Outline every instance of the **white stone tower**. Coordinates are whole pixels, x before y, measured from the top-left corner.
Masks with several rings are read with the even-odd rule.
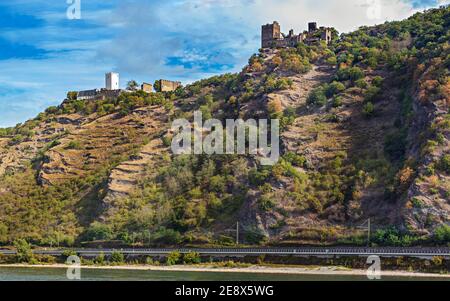
[[[119,88],[119,75],[118,73],[110,72],[111,73],[106,73],[105,77],[106,85],[106,89],[109,90],[118,90]]]

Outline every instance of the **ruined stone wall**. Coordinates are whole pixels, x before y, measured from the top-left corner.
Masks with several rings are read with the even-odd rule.
[[[141,90],[145,92],[149,93],[153,92],[153,85],[148,83],[143,83],[141,86]]]
[[[175,91],[177,88],[181,86],[181,82],[172,81],[160,79],[161,92],[166,92]]]

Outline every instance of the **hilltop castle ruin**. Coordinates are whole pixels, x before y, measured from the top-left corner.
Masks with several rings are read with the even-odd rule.
[[[287,47],[296,47],[299,43],[312,44],[317,42],[324,41],[328,44],[330,44],[332,40],[332,28],[322,27],[318,28],[316,22],[310,22],[308,25],[308,31],[304,31],[304,32],[295,36],[293,28],[290,30],[288,35],[282,34],[280,25],[276,20],[271,24],[267,24],[262,26],[262,36],[261,40],[262,48]]]
[[[104,100],[109,98],[114,99],[118,98],[121,94],[126,93],[133,92],[126,90],[120,89],[119,84],[119,73],[110,72],[105,74],[105,88],[80,91],[77,92],[77,100]],[[161,79],[157,81],[160,88],[159,92],[171,92],[182,86],[182,82]],[[153,93],[154,89],[153,85],[145,82],[140,86],[140,90],[149,93]]]

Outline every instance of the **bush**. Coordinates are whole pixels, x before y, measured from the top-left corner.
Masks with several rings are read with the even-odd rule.
[[[307,102],[309,104],[315,104],[321,106],[325,105],[327,101],[327,98],[323,89],[323,87],[319,87],[315,89],[314,89],[308,97]]]
[[[275,202],[268,196],[265,195],[261,197],[258,202],[259,204],[259,209],[265,212],[267,212],[269,211],[275,207]]]
[[[245,241],[249,243],[250,244],[260,244],[264,243],[267,239],[266,235],[258,228],[253,228],[251,229],[247,229],[245,233]]]
[[[179,263],[181,258],[181,254],[177,251],[170,252],[167,258],[166,264],[169,265],[175,265]]]
[[[95,259],[94,261],[96,264],[103,265],[105,262],[105,256],[103,252],[101,252]]]
[[[372,102],[369,102],[365,104],[363,108],[363,112],[362,110],[364,116],[368,117],[372,117],[374,114],[374,104],[373,106]]]
[[[342,106],[343,102],[342,97],[340,96],[336,96],[333,98],[332,105],[333,107],[337,108],[341,106]]]
[[[16,249],[16,258],[17,262],[22,263],[32,263],[34,259],[34,256],[32,252],[31,246],[26,240],[22,239],[17,239],[19,240],[15,240],[13,244]]]
[[[84,239],[88,241],[105,240],[113,239],[112,238],[113,236],[111,228],[106,225],[96,222],[94,222],[85,232],[83,236]]]
[[[367,81],[366,83],[365,79],[362,78],[360,79],[355,82],[355,86],[361,89],[366,89],[368,86]]]
[[[110,260],[111,262],[116,264],[120,264],[124,263],[125,259],[124,258],[124,254],[120,252],[116,251],[113,251],[111,255]]]
[[[195,252],[191,252],[184,254],[183,259],[183,263],[186,264],[197,264],[201,263],[201,259],[199,253]]]
[[[437,228],[436,229],[434,235],[435,240],[440,243],[450,243],[450,226],[445,224]]]
[[[364,77],[364,72],[358,67],[353,67],[349,68],[343,68],[339,69],[336,75],[336,79],[339,81],[343,81],[350,80],[354,82]]]
[[[70,141],[67,147],[67,149],[71,149],[78,150],[82,148],[81,143],[80,141],[74,140],[72,141]]]
[[[448,154],[442,157],[440,164],[440,168],[445,172],[448,174],[450,174],[450,155]]]
[[[263,185],[268,179],[269,178],[271,173],[270,172],[268,169],[263,169],[260,171],[259,172],[257,168],[253,169],[249,172],[249,181],[252,185],[257,186]]]
[[[334,81],[331,84],[327,85],[325,89],[325,93],[328,98],[330,98],[339,93],[345,90],[345,85],[340,82]]]
[[[380,88],[373,86],[372,86],[367,89],[367,90],[364,97],[366,102],[371,102],[375,101],[381,90]]]
[[[288,162],[295,166],[300,167],[304,167],[304,166],[306,162],[306,158],[303,156],[296,154],[292,152],[287,152],[289,153],[285,154],[283,158]]]
[[[404,246],[402,247],[410,246],[415,243],[419,239],[417,237],[402,233],[397,229],[393,227],[390,228],[377,230],[373,236],[373,241],[380,245],[395,246]]]
[[[162,228],[155,233],[155,234],[153,238],[153,242],[160,244],[171,245],[175,245],[179,244],[182,240],[181,234],[177,231],[172,229]]]
[[[372,80],[372,85],[376,87],[381,87],[384,81],[384,79],[380,76],[375,76]]]

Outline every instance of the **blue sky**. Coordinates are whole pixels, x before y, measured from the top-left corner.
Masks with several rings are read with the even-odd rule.
[[[75,0],[11,0],[0,3],[0,98],[0,127],[11,126],[35,116],[49,106],[59,104],[64,98],[67,91],[104,87],[104,73],[110,71],[120,72],[122,88],[129,79],[151,82],[159,78],[179,80],[186,83],[215,74],[239,71],[247,61],[250,55],[258,50],[259,45],[260,25],[276,20],[280,21],[284,32],[293,27],[297,32],[306,28],[307,22],[315,20],[322,25],[334,26],[341,32],[349,31],[361,25],[369,25],[406,17],[419,10],[444,4],[448,0],[168,0],[164,1],[158,0],[81,0],[81,20],[69,20],[66,13],[70,2]],[[373,3],[380,3],[380,15],[375,17],[367,13]]]

